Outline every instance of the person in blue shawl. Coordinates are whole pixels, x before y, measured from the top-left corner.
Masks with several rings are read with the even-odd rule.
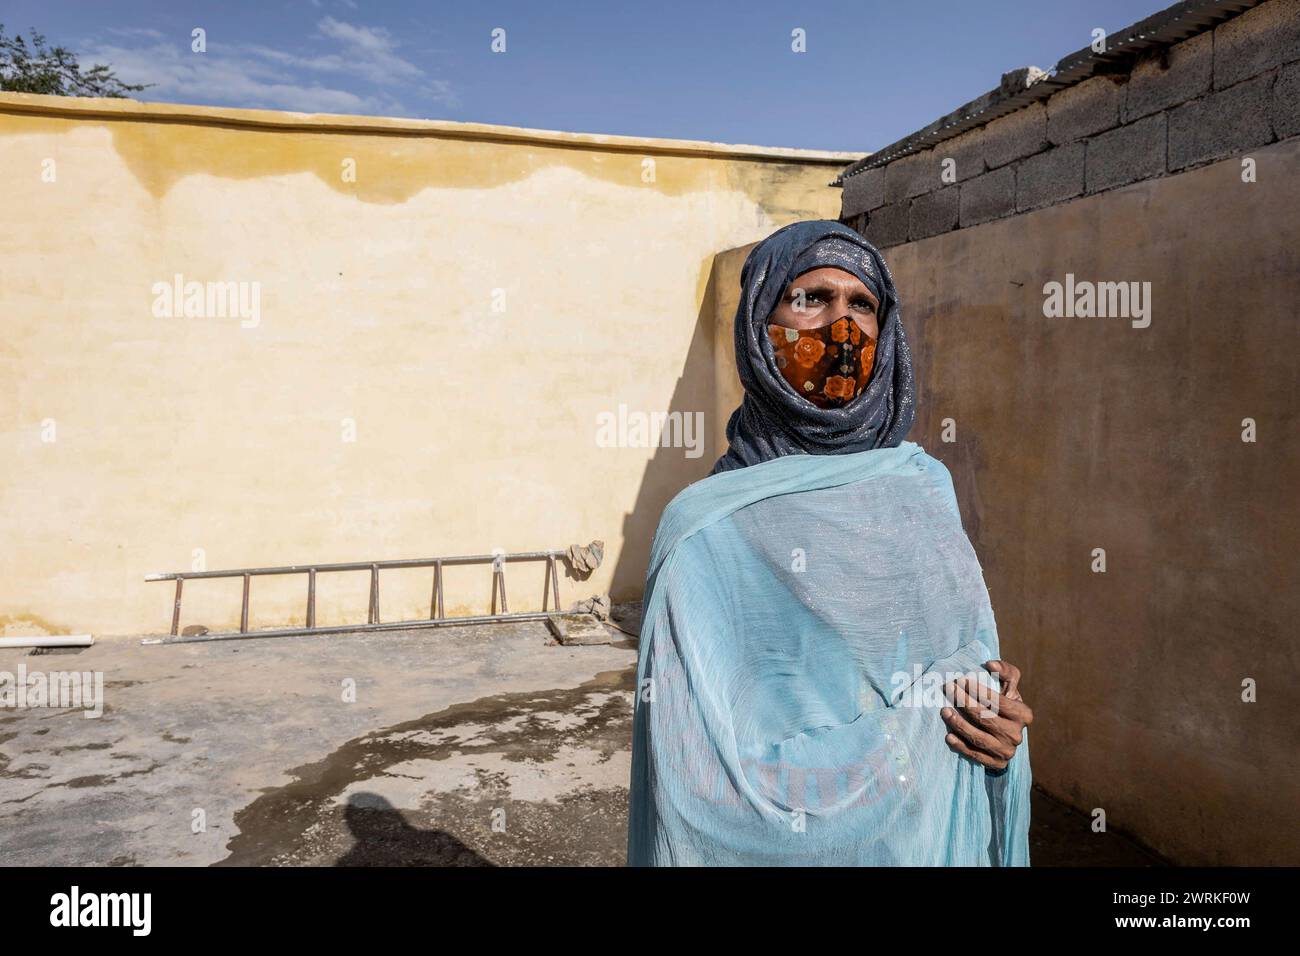
[[[1028,865],[1030,710],[1019,694],[1020,670],[1003,661],[983,573],[962,526],[950,476],[943,465],[906,438],[915,412],[915,382],[894,280],[878,250],[837,221],[809,221],[786,226],[753,248],[744,265],[735,328],[736,360],[745,397],[726,427],[730,446],[708,476],[683,490],[665,508],[652,546],[637,669],[627,859],[630,865],[755,865],[976,866]]]

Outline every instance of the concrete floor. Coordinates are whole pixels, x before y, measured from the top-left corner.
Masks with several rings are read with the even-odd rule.
[[[106,703],[103,717],[88,720],[75,710],[0,710],[0,861],[12,865],[619,865],[624,858],[635,645],[613,628],[610,646],[556,646],[541,622],[457,628],[157,646],[110,639],[82,651],[35,655],[0,649],[0,669],[103,671]],[[1093,835],[1086,817],[1035,793],[1031,855],[1036,865],[1149,865],[1161,862],[1115,834]],[[355,703],[343,699],[348,685],[355,685]]]

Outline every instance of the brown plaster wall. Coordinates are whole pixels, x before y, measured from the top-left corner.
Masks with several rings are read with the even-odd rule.
[[[1083,810],[1105,809],[1108,826],[1128,831],[1165,855],[1185,864],[1300,864],[1295,720],[1286,698],[1298,675],[1297,510],[1297,304],[1300,300],[1300,140],[1253,150],[1259,181],[1243,184],[1240,159],[893,248],[886,254],[900,286],[920,384],[919,416],[911,436],[950,466],[966,527],[983,564],[1007,656],[1027,673],[1025,692],[1036,711],[1031,754],[1036,781]],[[1151,282],[1151,326],[1137,329],[1124,318],[1045,318],[1044,283],[1064,280],[1068,272],[1078,280]],[[1242,681],[1258,682],[1258,702],[1242,702]],[[1092,571],[1094,548],[1105,548],[1106,573]],[[1256,443],[1241,440],[1246,417],[1257,423]],[[955,442],[940,441],[945,418],[955,425]]]

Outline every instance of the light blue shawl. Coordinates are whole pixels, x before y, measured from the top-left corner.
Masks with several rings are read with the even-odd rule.
[[[955,675],[977,673],[985,684],[993,679],[981,665],[999,656],[997,632],[980,566],[964,533],[948,470],[914,443],[832,456],[791,454],[709,476],[683,490],[664,510],[652,548],[641,636],[633,737],[628,856],[632,865],[1027,865],[1030,773],[1027,738],[1005,771],[992,773],[947,748],[940,684]]]

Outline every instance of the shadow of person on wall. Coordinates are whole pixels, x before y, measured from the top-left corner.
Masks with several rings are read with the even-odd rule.
[[[488,867],[494,865],[451,834],[440,830],[419,830],[408,824],[402,814],[386,799],[374,793],[359,793],[351,796],[344,812],[344,819],[354,839],[353,846],[334,863],[339,867],[374,866]]]
[[[697,430],[690,433],[702,449],[697,457],[688,457],[689,448],[657,446],[645,469],[635,502],[623,521],[623,546],[611,575],[610,594],[613,601],[641,600],[652,542],[664,507],[682,489],[707,475],[717,459],[715,429],[726,425],[715,423],[716,390],[715,385],[714,325],[715,291],[717,279],[716,256],[701,266],[707,273],[695,326],[682,372],[674,388],[667,411],[703,424],[702,434]],[[629,453],[636,453],[636,449],[624,449]]]

